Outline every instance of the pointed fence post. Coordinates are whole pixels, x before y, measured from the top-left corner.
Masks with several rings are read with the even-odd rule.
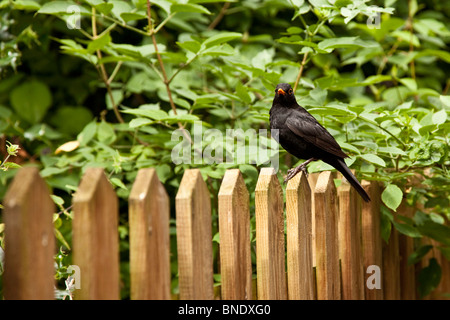
[[[285,262],[284,227],[283,206],[283,193],[274,169],[272,168],[262,168],[257,183],[255,194],[256,243],[257,273],[257,289],[258,299],[262,300],[273,299],[287,299],[287,294],[286,285]]]
[[[185,170],[176,198],[176,217],[179,283],[180,299],[184,300],[203,299],[214,299],[213,282],[212,230],[211,219],[211,209],[210,196],[206,185],[198,169]]]
[[[312,256],[312,224],[311,191],[306,177],[302,171],[289,181],[286,188],[286,220],[287,258],[288,298],[291,300],[301,299],[302,300],[311,300],[315,298],[314,288],[315,284]]]
[[[119,286],[120,277],[119,270],[118,220],[118,200],[113,188],[102,168],[88,168],[85,172],[73,200],[73,206],[74,216],[72,224],[73,236],[73,264],[80,268],[81,284],[80,290],[76,290],[74,298],[84,300],[120,299]]]
[[[338,189],[339,205],[339,246],[341,263],[342,283],[342,299],[349,300],[364,300],[364,282],[363,263],[361,239],[361,200],[355,189],[343,178],[342,182]]]
[[[362,180],[362,186],[369,195],[371,199],[370,203],[362,202],[362,216],[361,220],[362,224],[362,236],[363,258],[365,277],[365,300],[383,300],[383,275],[381,271],[383,267],[382,258],[382,241],[380,227],[380,203],[381,195],[379,183],[375,181],[366,181]]]
[[[341,299],[341,288],[339,264],[338,229],[338,214],[336,190],[331,171],[325,171],[320,174],[317,181],[314,192],[315,214],[315,236],[316,258],[317,300],[337,300]]]
[[[249,195],[241,173],[238,169],[226,170],[219,192],[219,210],[220,256],[221,278],[222,286],[221,284],[222,299],[227,300],[233,299],[248,300],[252,299],[252,270],[250,246],[250,228]]]
[[[55,242],[53,228],[53,222],[54,204],[50,197],[48,187],[39,174],[39,170],[34,167],[27,167],[19,169],[5,196],[4,203],[5,243],[5,268],[3,276],[4,290],[4,297],[8,300],[27,300],[54,299],[54,266]]]
[[[129,197],[130,253],[130,267],[131,299],[138,300],[150,299],[152,300],[171,299],[170,288],[171,284],[170,263],[170,247],[169,224],[170,209],[169,208],[169,199],[166,190],[159,180],[155,169],[150,168],[139,170]]]

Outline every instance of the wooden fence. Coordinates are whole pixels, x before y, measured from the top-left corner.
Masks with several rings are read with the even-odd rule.
[[[380,237],[380,189],[377,183],[363,181],[363,186],[373,200],[369,203],[362,203],[353,189],[345,182],[336,190],[332,172],[323,172],[306,178],[301,172],[286,185],[286,201],[274,169],[262,168],[255,191],[256,249],[256,290],[252,278],[249,194],[240,171],[236,169],[226,171],[218,195],[221,289],[218,295],[213,288],[212,224],[210,195],[199,170],[195,169],[185,171],[176,198],[177,249],[179,273],[179,299],[416,299],[416,266],[408,266],[406,261],[414,248],[413,239],[402,236],[393,230],[388,245]],[[54,266],[55,242],[52,219],[55,209],[47,187],[36,168],[23,168],[18,172],[7,193],[4,202],[5,245],[4,295],[6,299],[54,299]],[[73,264],[79,267],[81,278],[81,288],[75,291],[75,299],[119,299],[118,199],[102,169],[93,168],[86,171],[73,198],[74,217],[72,222]],[[131,299],[171,299],[170,285],[169,198],[154,169],[140,169],[129,197],[130,276]],[[450,266],[443,258],[443,277],[440,288],[441,292],[450,291]],[[409,215],[408,208],[403,205],[398,214]]]

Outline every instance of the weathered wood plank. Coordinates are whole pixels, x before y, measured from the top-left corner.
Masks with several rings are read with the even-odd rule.
[[[287,255],[288,299],[293,300],[298,299],[305,300],[311,300],[315,298],[315,281],[312,256],[312,225],[311,190],[304,174],[300,173],[288,182],[286,190],[286,221]]]
[[[381,196],[379,183],[375,181],[366,181],[362,180],[362,186],[369,195],[371,199],[369,203],[363,202],[362,205],[362,237],[363,255],[364,271],[366,272],[365,295],[365,300],[382,300],[384,296],[383,293],[383,276],[381,273],[383,265],[382,260],[382,241],[380,227],[380,202]]]
[[[271,299],[287,299],[285,264],[284,226],[283,207],[283,197],[282,190],[275,172],[274,168],[262,168],[257,183],[255,194],[256,243],[257,273],[257,287],[258,299],[262,300]]]
[[[170,210],[169,207],[169,199],[166,190],[159,180],[155,169],[150,168],[139,170],[129,197],[130,253],[130,271],[131,299],[139,300],[148,299],[154,300],[167,299],[171,299],[170,288],[170,282],[171,278],[170,269],[170,246],[169,223]]]
[[[3,203],[4,207],[5,239],[5,267],[3,278],[5,299],[12,300],[21,300],[54,299],[54,266],[55,242],[53,228],[53,222],[54,204],[50,197],[48,187],[39,174],[39,170],[34,167],[26,167],[19,170],[7,192]]]
[[[80,268],[81,288],[74,292],[74,298],[84,300],[120,299],[119,286],[120,277],[119,272],[118,218],[118,201],[114,189],[101,168],[88,168],[85,172],[73,200],[73,208],[74,216],[72,224],[73,236],[73,263]]]
[[[338,228],[338,211],[336,190],[331,172],[325,171],[320,174],[317,181],[314,192],[315,214],[315,227],[316,267],[317,299],[322,300],[337,300],[341,299],[341,287],[339,265]]]
[[[360,300],[364,299],[364,287],[365,283],[364,279],[362,250],[361,237],[361,203],[360,198],[355,189],[344,179],[338,189],[339,205],[339,252],[341,263],[342,285],[342,299],[349,300]]]
[[[248,300],[252,299],[252,271],[250,245],[250,224],[249,201],[249,194],[245,185],[242,175],[238,169],[226,170],[219,192],[219,210],[220,256],[222,299],[227,300],[233,299]]]
[[[199,170],[197,169],[185,170],[176,198],[176,217],[179,282],[180,299],[214,299],[213,282],[212,232],[211,219],[211,208],[209,192]]]

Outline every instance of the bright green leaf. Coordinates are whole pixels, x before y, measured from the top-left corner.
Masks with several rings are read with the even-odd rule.
[[[401,203],[403,198],[403,193],[402,191],[397,185],[393,184],[388,184],[388,185],[385,189],[382,194],[382,200],[383,202],[386,206],[394,211],[396,211],[398,207]]]
[[[242,38],[242,34],[241,33],[233,32],[221,32],[207,39],[203,42],[203,45],[207,48],[233,40],[238,38]]]
[[[369,162],[377,165],[382,167],[386,167],[386,164],[384,160],[378,156],[374,154],[362,154],[360,157]]]

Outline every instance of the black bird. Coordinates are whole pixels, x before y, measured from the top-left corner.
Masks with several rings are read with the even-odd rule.
[[[275,90],[275,95],[270,113],[270,125],[272,134],[277,141],[286,151],[300,159],[306,159],[306,161],[297,167],[289,170],[285,182],[291,179],[301,171],[306,171],[306,165],[313,161],[321,160],[339,170],[366,202],[370,201],[370,198],[357,179],[352,173],[343,160],[349,156],[344,153],[334,138],[313,116],[297,103],[292,89],[290,85],[286,83],[279,83]]]

